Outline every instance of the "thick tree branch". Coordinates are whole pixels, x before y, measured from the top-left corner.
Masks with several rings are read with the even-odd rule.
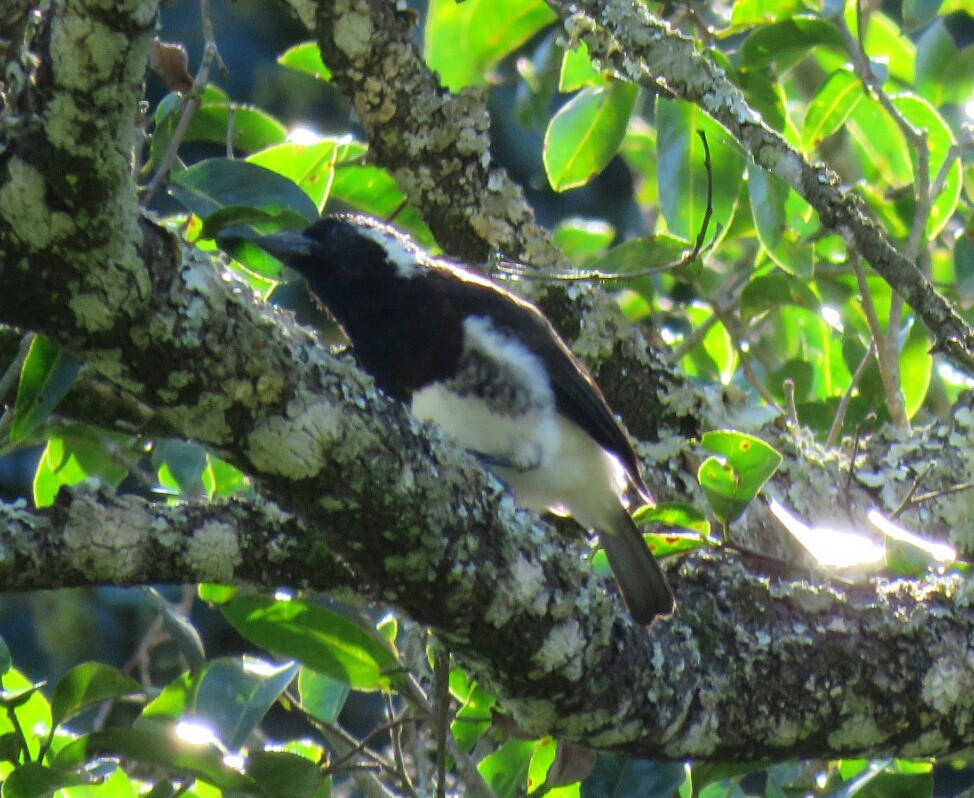
[[[101,584],[138,585],[166,583],[181,584],[205,581],[272,586],[284,584],[321,590],[346,590],[354,581],[348,568],[323,547],[317,535],[275,504],[258,498],[174,505],[150,502],[134,496],[119,496],[90,484],[63,489],[54,507],[44,511],[31,510],[23,500],[13,503],[0,503],[0,583],[5,591],[36,590]]]
[[[968,631],[974,624],[971,589],[959,577],[932,578],[920,583],[875,581],[864,585],[821,584],[759,572],[731,559],[697,556],[681,568],[679,588],[683,609],[673,621],[658,622],[648,633],[622,624],[591,627],[584,614],[601,612],[595,592],[564,597],[542,632],[529,630],[545,618],[537,614],[518,646],[499,649],[480,636],[497,630],[471,628],[477,638],[446,636],[502,696],[526,731],[644,756],[741,761],[757,757],[880,756],[936,756],[974,745],[974,695],[962,688],[974,676],[968,651]],[[23,505],[0,505],[0,528],[3,532],[0,586],[8,590],[98,583],[129,584],[190,580],[258,583],[272,588],[285,579],[292,585],[333,589],[348,578],[321,548],[318,535],[269,503],[238,502],[170,508],[85,487],[63,492],[51,514],[32,513]],[[467,578],[489,612],[510,611],[498,594],[516,589],[512,602],[530,598],[550,564],[528,559],[525,552],[511,577],[496,579],[471,570]]]

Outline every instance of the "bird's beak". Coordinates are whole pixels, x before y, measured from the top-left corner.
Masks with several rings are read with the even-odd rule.
[[[291,231],[284,231],[276,233],[265,235],[253,239],[252,243],[280,260],[285,261],[290,258],[310,255],[311,251],[312,241],[302,233]]]

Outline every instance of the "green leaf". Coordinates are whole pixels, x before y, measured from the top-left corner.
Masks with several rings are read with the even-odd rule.
[[[227,586],[211,584],[201,584],[198,589],[199,598],[206,602],[217,605],[225,603],[240,592],[240,588],[232,586]]]
[[[810,278],[814,271],[814,245],[806,239],[816,227],[818,221],[814,221],[809,205],[785,184],[759,167],[752,165],[748,171],[749,176],[748,183],[751,209],[760,242],[773,261],[788,273],[803,278]]]
[[[705,515],[693,505],[680,502],[663,502],[654,506],[650,505],[640,508],[633,514],[634,519],[639,526],[651,523],[677,528],[697,533],[704,536],[709,535],[710,525]]]
[[[900,354],[900,367],[901,383],[908,417],[912,419],[920,410],[926,398],[933,374],[933,358],[931,354],[932,340],[923,325],[914,323],[911,327],[905,343]]]
[[[559,77],[558,90],[562,93],[571,93],[588,86],[605,86],[608,81],[607,77],[592,63],[587,46],[583,41],[574,49],[568,49],[564,51]]]
[[[970,100],[970,88],[974,81],[974,46],[958,47],[944,19],[937,19],[920,37],[917,43],[916,72],[916,90],[937,108],[953,103],[961,105]],[[950,69],[944,68],[949,63]]]
[[[182,495],[195,497],[203,492],[202,475],[207,465],[206,452],[200,445],[192,442],[175,439],[160,439],[154,445],[151,457],[152,466],[157,469],[167,466]]]
[[[731,13],[731,25],[736,28],[770,24],[780,20],[789,18],[808,10],[803,0],[738,0],[733,5]]]
[[[29,762],[15,768],[3,781],[1,795],[5,798],[45,798],[52,795],[57,790],[67,787],[85,784],[87,780],[78,774],[50,768],[35,762]]]
[[[138,458],[137,441],[122,435],[79,424],[60,427],[57,434],[50,437],[35,473],[33,488],[34,502],[39,507],[51,506],[61,486],[76,484],[91,477],[96,477],[115,487],[129,474],[129,468],[122,463],[129,457],[134,463]]]
[[[542,0],[466,0],[461,4],[448,0],[433,0],[427,8],[424,35],[424,55],[429,66],[439,73],[442,84],[453,91],[469,86],[485,85],[489,82],[491,69],[502,59],[526,42],[544,27],[555,21],[556,15]]]
[[[34,683],[15,668],[11,668],[3,675],[3,688],[0,692],[0,706],[13,710],[21,728],[25,735],[31,758],[37,760],[42,741],[41,734],[46,738],[46,730],[52,728],[50,707],[42,691],[45,682]],[[0,712],[0,732],[13,730],[13,726],[5,712]]]
[[[207,452],[207,466],[202,476],[204,487],[210,499],[231,495],[249,490],[251,486],[247,475],[228,463]]]
[[[104,702],[143,694],[143,688],[139,682],[111,666],[98,663],[90,662],[77,665],[67,672],[57,683],[51,703],[52,723],[59,725],[87,710]]]
[[[809,286],[807,281],[798,279],[787,273],[776,271],[769,274],[761,275],[751,278],[741,294],[740,307],[742,318],[749,320],[756,316],[783,305],[793,305],[817,312],[821,306],[821,302]]]
[[[865,91],[860,80],[853,74],[846,70],[836,70],[829,78],[809,105],[806,113],[802,131],[802,149],[807,152],[814,149],[823,141],[831,136],[842,127],[858,103],[865,95]]]
[[[96,757],[111,756],[128,758],[153,766],[200,778],[225,791],[253,791],[255,787],[252,780],[223,763],[223,753],[216,746],[184,742],[168,729],[160,726],[148,728],[115,728],[83,736],[61,749],[54,759],[54,766],[63,769],[79,768]]]
[[[735,520],[743,511],[781,464],[783,455],[765,442],[753,436],[733,431],[713,431],[704,434],[701,440],[701,447],[717,454],[719,458],[711,457],[704,461],[698,472],[698,478],[715,514],[725,523]]]
[[[353,163],[362,160],[366,151],[366,145],[347,137],[320,140],[310,144],[288,142],[262,150],[248,157],[247,161],[266,168],[292,180],[310,196],[319,210],[323,209],[329,198],[335,175],[336,165]]]
[[[238,151],[250,153],[284,141],[287,135],[286,128],[265,112],[251,106],[227,102],[226,95],[210,86],[204,93],[201,105],[192,118],[181,142],[208,141],[225,146],[232,123],[232,146]],[[155,118],[155,128],[150,149],[150,165],[160,165],[171,142],[182,115],[184,102],[181,95],[173,93],[164,98],[157,107]]]
[[[336,722],[350,693],[350,687],[347,682],[337,680],[325,674],[304,667],[300,669],[298,680],[298,693],[301,707],[311,715],[327,723],[332,723]]]
[[[713,212],[706,235],[707,242],[719,238],[718,229],[726,231],[734,214],[745,169],[745,161],[739,148],[725,128],[715,122],[692,103],[659,97],[656,104],[659,191],[660,203],[669,231],[676,236],[693,242],[702,231],[708,191],[708,177],[705,162],[705,148],[700,133],[705,133],[711,156],[712,200]]]
[[[246,206],[263,209],[272,212],[289,209],[301,215],[309,225],[319,217],[317,207],[307,194],[292,181],[270,170],[244,161],[221,158],[213,158],[199,163],[174,176],[169,191],[187,209],[203,218],[227,206]]]
[[[811,16],[795,16],[777,23],[760,27],[745,40],[740,52],[740,69],[759,71],[766,69],[773,61],[777,62],[778,73],[782,72],[805,56],[812,49],[822,47],[830,48],[848,57],[848,53],[842,34],[836,26],[819,18]]]
[[[904,0],[902,10],[904,24],[909,27],[918,28],[926,25],[934,20],[944,0]]]
[[[324,775],[319,765],[300,755],[286,751],[274,750],[259,750],[249,752],[247,772],[264,795],[276,798],[321,798],[328,795],[330,791],[322,793],[318,791],[330,784],[330,778]]]
[[[471,751],[477,742],[491,727],[493,723],[492,711],[497,702],[495,697],[484,689],[479,682],[472,680],[467,672],[460,668],[452,668],[450,675],[450,692],[456,698],[460,705],[451,725],[451,730],[461,748]]]
[[[146,705],[135,722],[137,727],[143,728],[156,724],[174,724],[185,715],[189,703],[192,678],[188,673],[184,673],[163,688],[159,695]]]
[[[278,665],[246,655],[241,657],[222,657],[210,660],[191,684],[186,714],[202,721],[211,728],[227,749],[234,751],[242,748],[251,734],[298,673],[300,667],[294,662]]]
[[[616,234],[615,228],[609,223],[599,220],[573,217],[561,220],[553,231],[553,241],[574,265],[582,265],[604,254]]]
[[[44,336],[39,334],[34,337],[22,367],[12,422],[9,434],[11,443],[19,442],[46,420],[60,401],[70,390],[81,367],[81,363],[60,346]]]
[[[309,41],[292,46],[278,57],[277,62],[284,67],[311,75],[319,80],[328,81],[332,80],[332,74],[329,68],[323,62],[318,44],[314,41]]]
[[[668,234],[659,234],[629,240],[612,248],[600,259],[593,264],[593,268],[603,274],[623,275],[644,270],[664,267],[678,263],[689,250],[691,245],[686,241]]]
[[[395,649],[379,636],[370,633],[354,622],[329,610],[296,600],[284,601],[239,594],[221,606],[221,610],[233,626],[248,639],[276,653],[302,661],[305,665],[349,685],[355,689],[369,691],[390,688],[400,668]]]
[[[388,171],[372,166],[348,165],[336,170],[331,191],[331,199],[378,218],[387,219],[395,215],[396,227],[412,235],[416,242],[427,248],[435,247],[436,243],[429,229],[415,208],[411,206],[404,206],[406,198]]]
[[[289,208],[274,208],[269,210],[239,205],[228,205],[215,211],[204,218],[197,237],[196,242],[214,239],[226,229],[240,225],[255,225],[263,231],[274,232],[281,229],[302,229],[307,226],[307,220],[303,215]]]
[[[13,664],[11,654],[9,648],[4,639],[0,636],[0,676],[4,675],[11,669]]]
[[[478,770],[499,798],[513,798],[523,794],[526,785],[531,758],[539,742],[532,740],[523,740],[509,739],[499,748],[484,758],[478,765]]]
[[[688,770],[685,764],[633,759],[616,755],[599,754],[593,773],[582,783],[581,798],[637,798],[637,796],[671,796],[676,794],[688,779]]]
[[[543,154],[544,165],[550,185],[559,192],[584,185],[605,168],[620,146],[638,94],[638,86],[620,81],[615,81],[605,87],[589,87],[584,89],[560,109],[551,120],[545,135]]]
[[[864,38],[864,51],[874,64],[881,64],[891,77],[903,85],[913,85],[915,78],[915,47],[893,19],[878,10],[862,17],[868,22]],[[858,35],[857,15],[855,3],[847,2],[845,8],[845,16],[847,24],[854,37]]]

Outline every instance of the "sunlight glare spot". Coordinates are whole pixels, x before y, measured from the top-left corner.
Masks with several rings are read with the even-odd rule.
[[[278,665],[267,661],[252,657],[244,657],[242,665],[242,670],[246,673],[264,677],[270,677],[275,675],[292,666],[294,663],[290,661],[282,665]]]
[[[821,315],[826,323],[835,330],[842,331],[843,327],[841,319],[841,315],[837,309],[827,305],[823,305],[821,308]]]
[[[772,500],[769,506],[772,513],[812,556],[822,567],[847,568],[875,563],[883,559],[885,555],[885,547],[868,536],[857,531],[840,529],[821,526],[809,527],[776,500]]]
[[[301,126],[293,128],[289,131],[286,140],[291,143],[302,145],[312,145],[321,141],[322,137],[319,133],[310,128]]]
[[[224,765],[235,770],[242,772],[246,765],[246,761],[245,757],[239,754],[226,754],[222,760]]]
[[[200,722],[182,720],[177,723],[175,731],[177,737],[181,740],[192,745],[218,745],[219,742],[212,728],[205,724]]]

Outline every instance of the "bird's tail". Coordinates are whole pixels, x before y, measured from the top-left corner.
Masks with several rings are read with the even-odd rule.
[[[598,530],[600,542],[604,549],[625,603],[635,621],[641,624],[649,624],[656,615],[669,615],[674,609],[674,597],[661,568],[649,549],[639,529],[624,507],[620,503],[618,513],[614,513],[611,525],[606,523],[607,528]]]

